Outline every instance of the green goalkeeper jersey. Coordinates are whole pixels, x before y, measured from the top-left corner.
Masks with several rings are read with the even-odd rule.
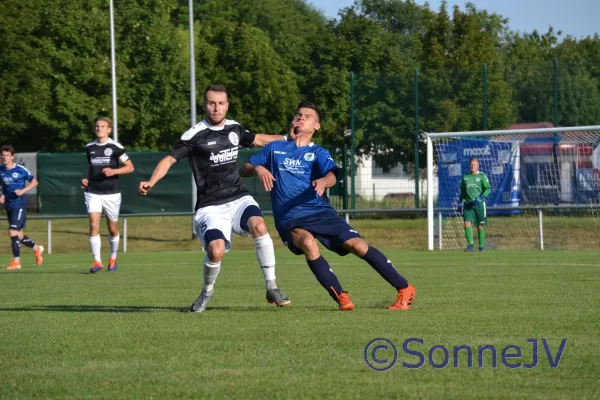
[[[479,172],[476,174],[469,173],[464,175],[461,184],[461,188],[460,199],[470,203],[475,199],[479,197],[487,197],[491,192],[491,188],[487,177],[483,172]]]

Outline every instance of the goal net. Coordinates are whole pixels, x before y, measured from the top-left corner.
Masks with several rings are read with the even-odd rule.
[[[472,157],[479,160],[480,169],[488,178],[492,190],[486,201],[488,220],[485,249],[600,250],[600,126],[528,129],[518,130],[427,134],[428,190],[428,249],[460,249],[466,246],[463,217],[458,208],[461,181],[464,174],[469,173],[469,164]],[[474,241],[477,248],[477,235],[474,227]]]

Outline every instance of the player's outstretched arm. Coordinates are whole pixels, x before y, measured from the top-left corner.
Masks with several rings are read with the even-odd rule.
[[[251,177],[256,175],[256,173],[255,166],[251,164],[246,162],[239,170],[239,172],[240,176],[245,177]]]
[[[252,146],[263,147],[270,143],[274,141],[280,141],[284,140],[284,141],[288,139],[288,135],[274,135],[260,134],[256,134],[255,137],[254,141],[252,142]]]
[[[140,182],[139,187],[139,194],[146,195],[153,187],[159,181],[167,174],[171,166],[177,162],[175,158],[167,154],[157,165],[149,181]]]
[[[273,188],[273,182],[276,180],[268,169],[262,166],[258,165],[255,166],[249,163],[245,163],[243,167],[240,168],[240,176],[245,177],[257,176],[266,191],[271,191]]]

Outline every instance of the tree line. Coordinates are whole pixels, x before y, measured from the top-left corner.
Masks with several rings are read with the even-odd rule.
[[[507,19],[468,4],[462,9],[443,3],[437,11],[409,0],[359,0],[330,20],[304,0],[203,0],[194,4],[194,20],[197,98],[200,105],[203,88],[210,83],[224,83],[230,91],[229,117],[256,131],[268,133],[284,132],[299,100],[313,101],[322,108],[325,118],[319,140],[323,145],[340,146],[352,124],[351,105],[353,99],[356,152],[370,154],[393,149],[403,161],[412,161],[414,154],[416,68],[419,72],[418,85],[420,130],[424,131],[477,130],[486,125],[488,129],[504,128],[514,122],[553,122],[561,126],[600,124],[600,36],[576,39],[559,31],[520,33],[510,31]],[[81,150],[93,137],[93,120],[98,115],[111,115],[111,71],[108,0],[4,0],[0,15],[0,139],[22,151],[68,152]],[[188,1],[182,0],[115,0],[119,139],[129,150],[167,150],[190,125]],[[558,94],[558,115],[555,119],[554,94]],[[483,103],[484,65],[487,102]],[[559,62],[555,78],[554,59]]]

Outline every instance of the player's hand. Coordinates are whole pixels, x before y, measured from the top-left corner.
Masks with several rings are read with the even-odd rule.
[[[24,190],[20,189],[16,189],[14,192],[18,197],[22,196],[24,194]]]
[[[263,185],[265,191],[270,192],[273,188],[273,183],[275,179],[269,170],[264,167],[260,166],[256,166],[255,169],[258,178]]]
[[[143,181],[145,182],[140,182],[138,192],[142,195],[147,195],[148,193],[153,187],[149,182]]]
[[[85,178],[81,180],[81,187],[82,189],[86,189],[88,185],[89,182],[88,179]]]
[[[319,196],[322,196],[325,191],[326,187],[326,182],[324,178],[320,178],[320,179],[315,180],[312,182],[312,186],[315,187],[315,190]]]
[[[0,204],[4,204],[5,202],[5,197],[6,196],[2,195],[0,197]]]
[[[472,204],[474,205],[472,206],[477,206],[483,202],[484,201],[483,196],[482,198],[481,196],[473,200]]]
[[[109,168],[104,168],[102,171],[102,172],[106,177],[110,177],[116,175],[113,169]]]

